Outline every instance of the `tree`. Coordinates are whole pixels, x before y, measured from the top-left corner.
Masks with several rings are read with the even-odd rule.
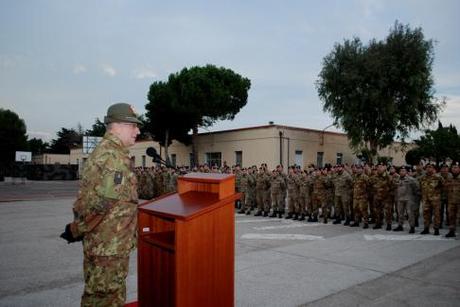
[[[418,147],[406,154],[406,161],[414,156],[420,158],[418,159],[424,158],[432,160],[435,160],[438,165],[448,159],[452,159],[454,161],[460,161],[460,137],[455,126],[451,125],[447,127],[443,127],[442,123],[438,121],[438,128],[435,130],[426,130],[425,135],[420,137],[420,139],[415,141],[415,143]]]
[[[28,145],[28,150],[32,152],[32,155],[39,155],[45,153],[48,149],[49,145],[48,143],[43,141],[42,139],[33,138],[27,141]]]
[[[336,125],[342,127],[347,134],[351,144],[357,151],[363,148],[368,148],[374,157],[378,150],[391,144],[396,137],[404,141],[411,131],[418,130],[434,122],[445,102],[434,97],[432,66],[434,56],[433,41],[425,39],[421,28],[412,29],[408,26],[395,22],[394,26],[384,41],[371,40],[368,45],[363,45],[359,38],[345,40],[343,44],[336,44],[331,53],[324,58],[321,71],[317,83],[318,94],[323,103],[323,109],[331,114]]]
[[[26,126],[24,120],[20,118],[16,113],[10,110],[0,108],[0,178],[8,174],[15,162],[15,152],[20,151],[27,150],[27,143]]]
[[[61,130],[57,132],[57,138],[51,141],[50,152],[58,154],[69,154],[71,149],[80,146],[82,143],[82,135],[83,134],[72,128],[69,129],[65,128],[61,128]]]
[[[167,82],[154,82],[150,88],[148,95],[149,102],[146,106],[147,112],[146,116],[152,131],[153,139],[158,140],[167,147],[172,139],[183,141],[189,140],[188,134],[191,129],[196,136],[199,127],[209,127],[218,120],[232,120],[239,111],[246,105],[250,86],[250,80],[241,76],[229,69],[212,65],[201,67],[197,66],[183,69],[179,72],[170,75]],[[197,158],[195,146],[193,146],[194,163],[196,164]]]
[[[91,129],[86,130],[85,135],[90,136],[92,136],[103,137],[106,131],[106,127],[104,123],[97,118],[96,118],[95,122],[92,126]]]

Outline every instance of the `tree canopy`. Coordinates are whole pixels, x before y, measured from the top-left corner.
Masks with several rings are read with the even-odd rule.
[[[68,129],[63,127],[60,131],[57,132],[57,138],[51,141],[50,150],[51,153],[62,154],[69,154],[71,149],[82,145],[82,132],[77,131],[77,130],[72,128]]]
[[[48,143],[43,141],[42,139],[33,138],[27,141],[28,145],[28,150],[32,152],[32,155],[39,155],[44,153],[49,149],[49,145]]]
[[[26,125],[23,119],[22,119],[14,112],[10,110],[0,108],[0,177],[2,177],[8,168],[9,169],[14,164],[16,151],[26,151],[28,148],[27,144]]]
[[[154,140],[167,147],[173,139],[188,144],[191,139],[189,134],[190,130],[196,131],[198,127],[209,127],[218,120],[232,120],[239,111],[246,105],[250,86],[250,80],[241,76],[229,69],[212,65],[207,65],[203,67],[196,66],[182,69],[179,73],[171,74],[166,82],[161,81],[155,82],[151,85],[148,94],[149,101],[146,105],[146,116],[147,126]]]
[[[417,147],[411,150],[406,153],[406,162],[410,164],[418,164],[422,158],[436,161],[438,165],[444,162],[448,159],[452,159],[454,161],[460,161],[460,137],[455,126],[451,125],[444,127],[440,121],[436,130],[426,130],[424,135],[419,138],[421,139],[414,141]]]
[[[432,69],[434,54],[433,41],[425,39],[421,28],[410,29],[409,25],[403,25],[396,21],[389,34],[384,40],[378,41],[373,39],[365,46],[358,37],[335,45],[331,53],[324,58],[321,71],[317,83],[318,94],[323,103],[323,109],[331,114],[336,125],[342,127],[348,135],[351,145],[356,149],[368,148],[374,156],[379,148],[383,148],[391,144],[396,137],[404,141],[411,131],[417,130],[435,122],[440,110],[444,103],[434,97]]]
[[[93,136],[100,137],[104,136],[104,135],[106,131],[106,127],[104,123],[105,122],[100,121],[99,118],[96,118],[95,122],[92,126],[91,129],[87,129],[85,133],[85,135],[89,136]]]

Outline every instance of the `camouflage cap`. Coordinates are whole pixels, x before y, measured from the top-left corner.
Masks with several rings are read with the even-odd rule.
[[[117,103],[110,106],[107,111],[107,114],[104,119],[104,123],[107,124],[115,122],[126,122],[131,123],[142,124],[142,122],[137,118],[137,114],[134,111],[133,107],[130,105],[126,103]]]

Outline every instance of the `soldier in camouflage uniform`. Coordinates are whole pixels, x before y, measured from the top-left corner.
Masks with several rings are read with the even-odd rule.
[[[256,183],[256,177],[255,177],[253,168],[249,168],[247,172],[248,180],[246,193],[245,198],[246,210],[246,214],[249,215],[254,208],[255,207]]]
[[[447,238],[451,237],[455,237],[456,227],[459,223],[460,217],[460,167],[457,163],[451,166],[452,177],[448,179],[446,184],[447,188],[448,198],[448,210],[449,214],[448,215],[449,219],[448,221],[449,227],[449,231],[446,235]]]
[[[312,216],[307,220],[310,222],[318,222],[318,211],[319,207],[321,207],[324,220],[322,221],[327,224],[327,219],[329,212],[328,204],[327,199],[327,189],[330,185],[330,181],[327,175],[327,169],[324,168],[323,170],[316,170],[315,175],[313,182],[313,186],[312,201],[313,205],[312,212]]]
[[[415,201],[414,209],[415,227],[418,227],[419,225],[420,210],[421,204],[421,195],[419,192],[419,194]],[[413,176],[418,182],[420,188],[421,179],[425,176],[425,172],[422,165],[420,164],[416,166],[415,173]]]
[[[266,176],[265,171],[261,166],[256,176],[256,197],[257,211],[254,216],[260,216],[265,213],[264,212],[265,208],[264,197],[264,192],[266,184]]]
[[[128,148],[134,144],[139,131],[137,124],[141,124],[131,106],[121,103],[110,106],[104,121],[107,125],[107,131],[101,142],[90,155],[85,166],[78,196],[73,208],[75,218],[73,222],[67,225],[65,232],[60,236],[72,243],[77,238],[83,238],[84,274],[85,286],[81,306],[124,306],[126,294],[126,286],[125,279],[128,273],[129,253],[136,247],[137,211],[138,196],[137,191],[137,179],[132,170]]]
[[[340,224],[342,218],[345,218],[345,222],[344,225],[349,225],[352,219],[352,213],[351,194],[352,190],[353,180],[351,176],[348,172],[344,171],[342,165],[338,165],[334,177],[333,176],[334,197],[335,215],[336,219],[332,224]]]
[[[368,191],[371,183],[368,176],[365,174],[362,166],[359,165],[355,167],[355,174],[353,178],[353,204],[354,218],[354,222],[350,227],[359,227],[360,221],[362,219],[364,224],[363,229],[368,229],[368,208],[369,210]]]
[[[419,187],[418,182],[415,178],[411,177],[407,174],[407,168],[402,167],[396,182],[396,189],[395,198],[397,203],[398,215],[398,220],[399,224],[397,228],[393,229],[393,231],[403,231],[403,226],[405,213],[407,212],[410,228],[409,233],[415,233],[415,202],[418,197],[419,191]]]
[[[246,213],[247,208],[246,201],[246,197],[248,189],[248,185],[249,177],[245,168],[244,168],[240,170],[239,181],[239,191],[241,194],[240,203],[241,201],[241,209],[237,212],[241,214]]]
[[[449,217],[448,216],[448,194],[447,187],[448,186],[444,185],[441,191],[440,221],[440,227],[442,230],[442,226],[444,221],[444,214],[446,214],[446,224],[448,224]],[[449,167],[445,164],[443,164],[440,170],[440,176],[443,177],[443,178],[445,182],[452,178],[452,174],[450,173],[449,172]]]
[[[385,220],[387,225],[386,230],[391,230],[392,216],[392,205],[390,197],[390,192],[393,187],[392,184],[392,179],[386,171],[386,167],[383,165],[379,165],[377,169],[377,174],[374,178],[373,185],[375,193],[374,198],[374,207],[376,215],[376,224],[372,229],[378,229],[382,228],[384,217],[385,212]]]
[[[299,180],[294,168],[295,167],[290,167],[289,169],[289,173],[287,179],[288,201],[288,213],[286,217],[286,219],[290,219],[292,218],[296,220],[298,219],[298,214],[299,214],[297,201],[299,196]]]
[[[300,213],[301,215],[299,219],[300,221],[305,220],[305,217],[311,215],[311,202],[312,184],[312,180],[311,176],[306,172],[308,171],[303,171],[299,179],[299,197],[298,201],[300,208]]]
[[[443,185],[444,179],[440,175],[436,174],[435,166],[429,163],[426,167],[426,174],[421,178],[420,185],[422,197],[423,205],[423,209],[424,229],[420,234],[428,234],[432,216],[434,217],[433,223],[434,231],[434,235],[439,235],[440,219],[441,192]]]
[[[271,183],[271,195],[273,204],[272,207],[272,213],[269,217],[276,217],[277,215],[280,219],[284,213],[285,208],[284,207],[284,199],[285,182],[284,177],[280,174],[278,170],[274,170],[273,173]]]
[[[265,175],[265,185],[263,194],[264,210],[264,216],[267,217],[272,206],[271,189],[271,179],[272,175],[270,171],[268,169],[266,163],[262,166],[264,167]]]

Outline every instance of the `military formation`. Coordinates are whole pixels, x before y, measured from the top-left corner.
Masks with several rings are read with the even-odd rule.
[[[455,163],[450,166],[444,165],[439,170],[432,164],[396,168],[392,166],[381,165],[339,165],[316,168],[313,164],[303,170],[298,166],[290,166],[286,172],[281,164],[271,171],[266,164],[244,168],[237,165],[232,167],[225,165],[221,168],[204,165],[190,169],[173,169],[164,167],[146,168],[137,168],[140,198],[147,199],[166,193],[175,191],[178,175],[188,172],[223,173],[233,173],[236,177],[236,189],[242,196],[236,205],[239,213],[266,217],[291,219],[301,221],[340,224],[347,226],[380,229],[403,231],[406,220],[410,234],[415,233],[415,228],[419,226],[420,211],[422,212],[423,226],[422,234],[429,234],[431,230],[434,235],[438,235],[443,225],[449,229],[446,237],[456,237],[456,227],[460,220],[460,166]],[[392,229],[392,222],[396,222],[397,226]]]

